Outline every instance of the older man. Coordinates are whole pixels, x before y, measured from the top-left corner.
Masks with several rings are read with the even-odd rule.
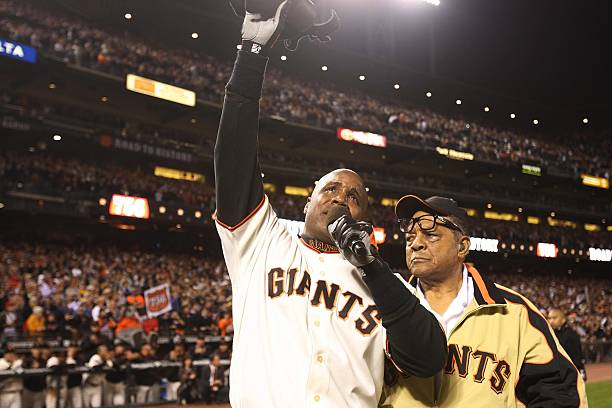
[[[435,196],[424,200],[416,196],[409,195],[402,198],[396,206],[396,214],[406,239],[406,263],[412,275],[408,284],[414,287],[421,303],[435,315],[445,330],[448,341],[448,355],[446,367],[440,375],[425,379],[412,377],[396,378],[386,390],[385,407],[513,407],[525,405],[531,407],[578,407],[587,405],[584,383],[545,319],[531,302],[516,292],[487,280],[475,268],[464,263],[471,244],[467,228],[467,214],[453,199]]]

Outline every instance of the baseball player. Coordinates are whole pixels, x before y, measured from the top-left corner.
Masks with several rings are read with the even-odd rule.
[[[530,301],[518,293],[487,280],[473,267],[463,263],[471,247],[467,227],[467,214],[453,199],[434,196],[425,200],[410,194],[399,200],[395,210],[406,239],[406,263],[412,275],[408,283],[414,287],[421,303],[434,313],[444,328],[448,341],[448,359],[442,374],[428,379],[397,376],[385,390],[386,400],[382,406],[386,408],[437,407],[575,407],[587,407],[587,402],[583,380],[545,319]]]
[[[414,376],[429,377],[443,368],[447,348],[443,331],[434,316],[428,312],[380,259],[370,245],[368,237],[369,224],[352,220],[363,220],[367,215],[368,197],[361,178],[352,170],[340,169],[323,176],[317,183],[305,207],[305,224],[302,236],[292,235],[280,222],[264,194],[257,154],[258,114],[268,50],[291,24],[303,23],[300,6],[311,4],[308,0],[287,0],[273,8],[271,15],[265,15],[248,1],[242,31],[243,41],[228,85],[214,154],[217,204],[216,223],[232,284],[234,329],[230,382],[230,402],[234,408],[273,407],[285,408],[298,407],[376,407],[382,392],[385,349],[400,369]]]

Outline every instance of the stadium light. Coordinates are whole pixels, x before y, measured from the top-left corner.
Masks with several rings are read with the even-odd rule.
[[[128,20],[132,19],[132,14],[130,13],[125,13],[124,18]]]
[[[237,50],[241,50],[242,49],[242,45],[240,44],[239,44],[236,46]]]
[[[158,208],[160,214],[165,214],[166,212],[166,207],[162,206],[160,206],[159,209]]]
[[[108,97],[104,96],[102,96],[101,99],[101,101],[105,103],[106,102],[108,102]]]
[[[519,213],[522,213],[523,212],[523,208],[521,207],[519,207],[518,210]]]
[[[426,95],[427,98],[431,98],[432,97],[432,93],[431,92],[427,92]]]
[[[459,99],[457,99],[455,103],[458,105],[461,105],[462,103],[463,102]]]
[[[539,123],[538,119],[534,119],[533,122],[534,125],[538,125]]]
[[[107,199],[103,197],[99,199],[99,205],[102,206],[106,206],[107,202]]]
[[[395,84],[394,87],[394,89],[399,90],[400,89],[400,85],[399,84]]]
[[[0,209],[4,208],[5,207],[4,203],[1,203],[0,201]]]
[[[56,141],[61,141],[62,139],[61,135],[57,134],[56,133],[53,137],[53,140]]]
[[[285,61],[287,60],[287,56],[283,55],[280,57],[281,61]]]
[[[490,110],[491,109],[487,106],[484,107],[484,112],[489,112]]]
[[[195,218],[199,218],[198,219],[202,217],[202,212],[200,211],[195,211]]]
[[[48,89],[56,89],[56,87],[57,87],[55,83],[49,83],[48,87],[50,88]]]
[[[516,117],[517,116],[513,113],[511,113],[510,116],[511,119],[515,119]]]
[[[360,75],[359,78],[360,81],[364,81],[366,79],[365,75]]]
[[[327,71],[328,69],[329,68],[325,65],[324,64],[321,68],[322,71]]]
[[[421,0],[424,2],[434,6],[439,6],[440,4],[440,0]]]
[[[197,39],[199,36],[200,35],[196,32],[193,32],[191,35],[191,36],[193,39]]]
[[[177,215],[179,216],[183,216],[184,214],[184,210],[181,208],[180,207],[177,211]]]
[[[582,119],[582,121],[584,124],[588,124],[589,122],[588,117],[587,119],[586,117]]]

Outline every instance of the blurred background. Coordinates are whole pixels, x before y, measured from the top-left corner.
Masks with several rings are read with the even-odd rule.
[[[1,406],[47,407],[185,403],[227,403],[232,334],[231,289],[212,216],[215,206],[212,155],[223,95],[240,39],[240,21],[223,0],[0,0],[0,356],[0,382]],[[612,327],[611,312],[612,204],[609,186],[612,143],[609,48],[609,2],[406,0],[320,0],[317,4],[322,21],[336,8],[343,25],[330,44],[304,42],[294,53],[279,46],[271,54],[261,111],[260,154],[265,189],[277,213],[297,231],[314,181],[334,168],[347,167],[361,173],[369,189],[371,218],[383,257],[399,272],[404,271],[404,242],[395,221],[394,204],[405,194],[452,196],[469,212],[472,246],[469,260],[485,275],[526,295],[545,314],[559,307],[580,337],[589,375],[588,390],[593,406],[607,406],[612,388]]]

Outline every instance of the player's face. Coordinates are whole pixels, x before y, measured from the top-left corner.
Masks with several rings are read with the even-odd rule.
[[[304,209],[305,215],[305,222],[304,235],[322,241],[332,243],[327,227],[332,220],[329,219],[330,210],[336,206],[344,206],[348,208],[352,217],[356,220],[364,220],[367,214],[368,198],[363,182],[360,176],[351,170],[343,169],[339,169],[327,174],[319,180]]]
[[[443,276],[448,273],[455,270],[456,266],[462,259],[459,255],[459,243],[453,231],[447,227],[437,224],[433,230],[427,231],[422,231],[418,223],[410,233],[405,234],[406,244],[406,263],[409,271],[418,278],[430,279]],[[418,211],[412,217],[417,217],[429,214],[422,211]]]

